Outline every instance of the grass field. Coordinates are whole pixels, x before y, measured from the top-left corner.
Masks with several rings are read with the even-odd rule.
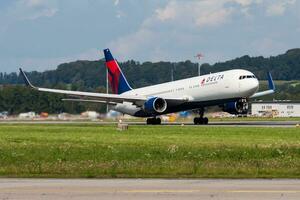
[[[300,178],[300,128],[242,128],[228,127],[160,126],[130,126],[128,131],[118,132],[114,126],[84,125],[5,125],[0,125],[0,176],[5,177],[101,177],[166,177],[171,178],[186,177],[197,178],[201,177],[232,178]]]

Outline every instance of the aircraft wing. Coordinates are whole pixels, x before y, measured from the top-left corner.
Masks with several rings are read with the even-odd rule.
[[[73,98],[75,99],[62,99],[62,101],[76,102],[80,102],[95,103],[105,104],[112,105],[116,105],[117,103],[115,102],[103,101],[91,99]]]
[[[256,93],[249,97],[251,98],[255,98],[263,96],[274,93],[275,91],[275,85],[270,72],[268,74],[268,80],[269,90],[264,91]]]
[[[61,99],[64,101],[85,102],[100,103],[112,105],[116,105],[117,103],[130,102],[138,106],[143,106],[144,104],[148,99],[146,96],[132,95],[121,95],[115,94],[95,93],[87,92],[73,91],[56,89],[42,88],[34,86],[29,80],[24,72],[20,67],[20,72],[27,86],[31,87],[33,89],[38,91],[51,93],[62,94],[72,97],[71,99]],[[168,98],[164,100],[168,101],[167,102],[179,104],[188,101],[188,99],[184,98]]]
[[[147,98],[143,96],[129,96],[113,94],[97,93],[86,92],[74,91],[56,89],[52,89],[35,87],[29,80],[24,72],[20,67],[20,72],[22,75],[27,86],[28,86],[38,91],[45,92],[60,94],[62,94],[76,98],[77,99],[64,99],[62,100],[69,101],[76,101],[91,102],[104,103],[109,104],[113,104],[127,102],[131,102],[137,105],[138,105],[148,100],[147,99]]]

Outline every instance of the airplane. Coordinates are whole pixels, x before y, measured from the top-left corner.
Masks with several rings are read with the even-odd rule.
[[[61,94],[71,97],[67,99],[62,99],[63,101],[86,102],[100,103],[109,105],[111,109],[122,113],[137,117],[147,118],[147,124],[161,124],[160,115],[190,110],[196,111],[200,116],[194,118],[194,124],[198,125],[203,124],[208,124],[208,118],[204,116],[205,108],[212,106],[218,106],[224,111],[233,114],[238,114],[247,113],[249,99],[255,98],[266,95],[271,94],[275,92],[275,86],[270,73],[268,73],[268,79],[269,89],[261,92],[257,92],[259,88],[259,82],[255,75],[249,71],[241,69],[236,69],[215,73],[208,74],[180,80],[134,89],[130,86],[117,62],[112,55],[109,49],[103,49],[108,71],[108,78],[113,94],[97,93],[74,91],[55,89],[42,88],[34,86],[20,67],[20,72],[24,79],[26,85],[37,91]]]

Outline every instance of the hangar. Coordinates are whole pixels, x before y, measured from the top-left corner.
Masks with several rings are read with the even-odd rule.
[[[252,103],[251,106],[251,114],[254,116],[264,116],[283,117],[300,117],[300,101],[296,101],[284,100],[282,101],[257,101]]]

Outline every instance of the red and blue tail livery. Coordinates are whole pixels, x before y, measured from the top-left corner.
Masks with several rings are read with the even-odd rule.
[[[109,49],[103,49],[106,61],[106,66],[108,70],[108,77],[111,88],[113,93],[116,94],[121,94],[130,90],[132,90],[120,68],[117,62],[113,57]]]

